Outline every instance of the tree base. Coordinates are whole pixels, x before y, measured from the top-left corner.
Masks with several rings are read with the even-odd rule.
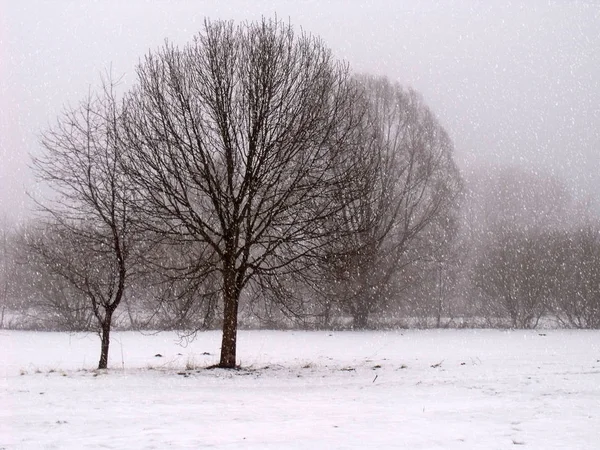
[[[243,367],[239,365],[229,366],[231,365],[214,364],[216,365],[212,365],[205,368],[209,370],[220,369],[235,370],[240,371],[238,370],[243,370]]]

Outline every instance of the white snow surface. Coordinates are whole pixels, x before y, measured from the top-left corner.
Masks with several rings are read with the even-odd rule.
[[[243,370],[233,371],[205,368],[218,362],[220,333],[206,331],[183,347],[176,333],[145,334],[130,332],[113,333],[109,371],[95,371],[100,343],[94,334],[77,334],[0,331],[0,449],[162,449],[166,448],[279,449],[500,449],[517,448],[542,449],[600,449],[600,331],[413,330],[388,332],[240,331],[237,354]]]

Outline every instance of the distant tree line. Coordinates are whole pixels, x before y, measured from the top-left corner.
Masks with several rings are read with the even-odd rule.
[[[596,272],[600,268],[600,243],[597,223],[569,223],[572,206],[563,185],[552,177],[532,177],[511,171],[483,173],[482,180],[463,180],[453,160],[453,143],[419,94],[385,78],[353,74],[347,65],[336,60],[322,41],[277,20],[264,19],[256,23],[206,21],[203,32],[182,49],[169,43],[145,56],[137,66],[137,82],[123,94],[109,74],[100,88],[74,107],[68,107],[42,138],[44,151],[32,163],[47,195],[39,199],[40,214],[28,224],[0,229],[0,326],[65,330],[96,330],[101,338],[100,368],[106,368],[112,328],[199,330],[220,327],[223,333],[219,367],[235,368],[238,327],[366,328],[408,326],[489,326],[534,327],[550,316],[564,326],[592,328],[600,325],[600,291]]]

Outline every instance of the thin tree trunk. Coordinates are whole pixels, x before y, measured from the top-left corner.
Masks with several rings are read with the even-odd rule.
[[[105,313],[104,320],[101,321],[102,334],[101,353],[98,369],[107,369],[110,340],[110,334],[112,326],[112,317],[117,308],[121,303],[125,289],[125,283],[127,272],[118,235],[118,233],[113,228],[115,251],[119,265],[119,270],[118,287],[113,301],[107,305],[105,305]]]
[[[106,311],[106,315],[105,320],[101,323],[101,352],[99,364],[97,369],[107,369],[109,351],[112,316],[112,312]]]
[[[443,293],[442,274],[442,270],[441,265],[438,269],[438,302],[436,316],[436,328],[441,328],[441,322],[443,306]]]

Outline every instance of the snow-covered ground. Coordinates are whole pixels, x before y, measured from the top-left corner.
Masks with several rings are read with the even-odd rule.
[[[100,343],[95,335],[0,331],[0,449],[87,449],[91,448],[152,449],[179,448],[270,449],[362,448],[441,449],[498,449],[520,447],[535,449],[600,449],[600,332],[566,331],[437,330],[385,332],[315,332],[245,331],[240,333],[238,355],[244,371],[207,370],[203,368],[218,361],[219,332],[206,332],[184,347],[175,334],[114,333],[109,372],[94,372]]]

